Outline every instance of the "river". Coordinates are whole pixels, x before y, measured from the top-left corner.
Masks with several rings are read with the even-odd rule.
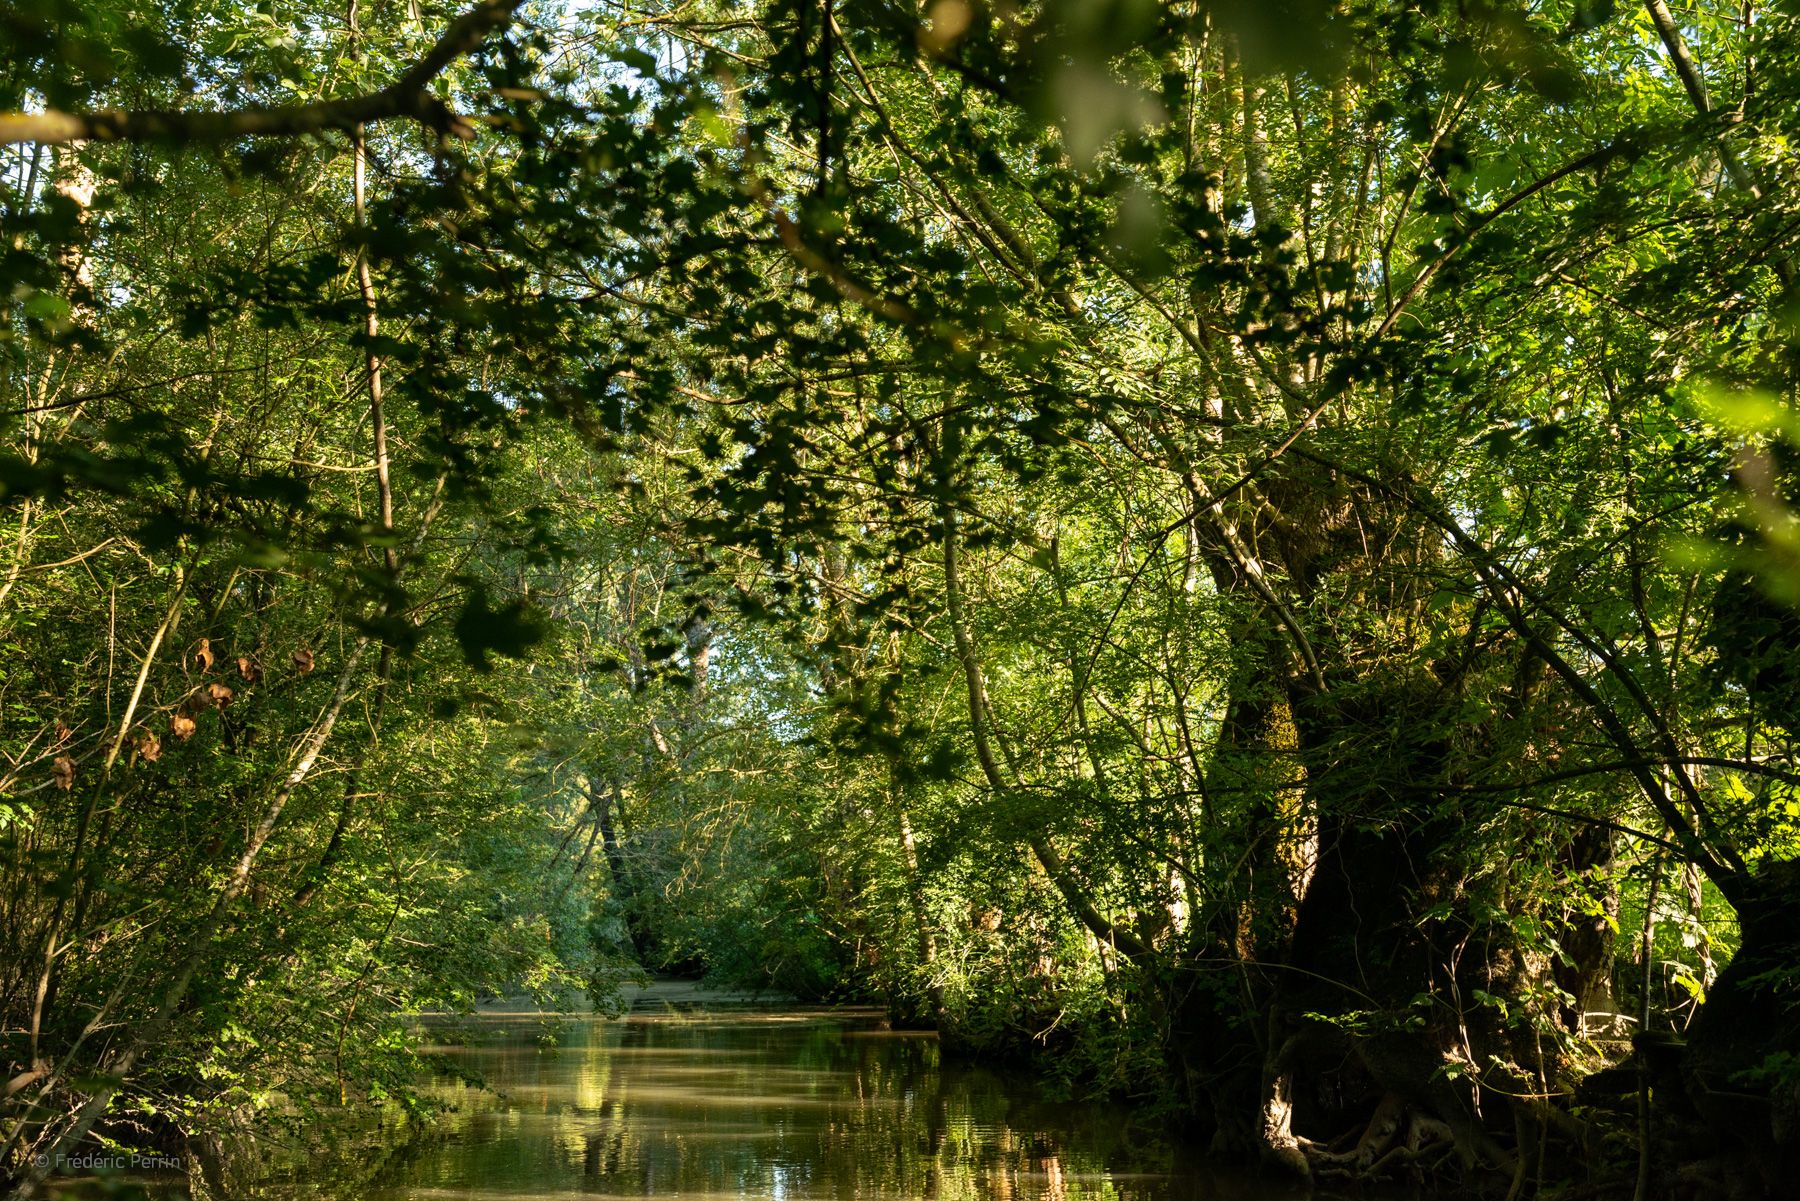
[[[1307,1190],[1220,1169],[1170,1147],[1154,1122],[1118,1105],[1053,1101],[1033,1078],[956,1061],[928,1034],[891,1031],[875,1012],[708,1006],[696,1009],[641,999],[632,1013],[616,1020],[495,1011],[441,1030],[446,1071],[425,1089],[446,1110],[428,1132],[393,1150],[375,1142],[297,1165],[243,1195],[311,1201],[536,1201],[654,1197],[696,1201],[886,1201],[1079,1201],[1297,1201]],[[148,1194],[158,1199],[187,1195],[170,1182]],[[366,1171],[343,1170],[359,1155]]]

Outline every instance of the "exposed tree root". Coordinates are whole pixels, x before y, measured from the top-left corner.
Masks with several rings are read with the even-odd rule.
[[[1341,1151],[1334,1148],[1348,1144],[1354,1131],[1326,1144],[1300,1139],[1300,1145],[1316,1176],[1368,1180],[1381,1179],[1409,1166],[1418,1174],[1434,1172],[1460,1148],[1451,1125],[1413,1107],[1397,1094],[1387,1094],[1353,1144]]]

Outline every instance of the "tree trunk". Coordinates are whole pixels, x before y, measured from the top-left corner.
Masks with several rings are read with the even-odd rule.
[[[1786,860],[1763,866],[1754,876],[1738,911],[1742,940],[1738,952],[1720,976],[1690,1028],[1683,1072],[1690,1097],[1719,1147],[1754,1165],[1771,1197],[1789,1195],[1800,1175],[1800,967],[1800,860]]]
[[[647,965],[651,949],[649,932],[639,903],[636,878],[627,865],[615,824],[615,811],[622,812],[622,786],[615,779],[604,795],[595,798],[596,820],[609,870],[614,896],[619,903],[633,951],[641,965]]]

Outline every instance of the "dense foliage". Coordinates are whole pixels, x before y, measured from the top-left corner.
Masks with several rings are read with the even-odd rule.
[[[1449,3],[786,0],[624,4],[0,2],[7,447],[0,460],[0,1176],[26,1195],[82,1140],[203,1147],[229,1129],[409,1094],[408,1014],[517,990],[610,1002],[634,970],[693,970],[809,996],[873,996],[967,1050],[1035,1059],[1074,1087],[1139,1094],[1231,1152],[1306,1174],[1493,1176],[1514,1193],[1578,1172],[1651,1194],[1779,1191],[1800,1165],[1799,869],[1793,706],[1800,693],[1794,398],[1800,28],[1751,4]]]

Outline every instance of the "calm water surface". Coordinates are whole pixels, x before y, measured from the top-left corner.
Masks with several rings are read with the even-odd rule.
[[[547,1201],[551,1199],[678,1198],[684,1201],[878,1201],[882,1199],[961,1201],[1297,1201],[1307,1190],[1217,1169],[1166,1145],[1154,1125],[1122,1107],[1050,1101],[1030,1078],[967,1065],[942,1055],[932,1036],[886,1031],[872,1013],[745,1010],[681,1012],[665,1007],[613,1020],[521,1014],[484,1014],[438,1049],[456,1069],[485,1080],[485,1089],[446,1074],[427,1090],[449,1110],[421,1137],[398,1149],[342,1150],[341,1160],[361,1160],[362,1170],[346,1176],[326,1157],[288,1166],[280,1179],[243,1195],[298,1201]],[[186,1196],[152,1185],[151,1197]]]
[[[660,1197],[690,1201],[927,1198],[1019,1201],[1103,1198],[1123,1201],[1274,1201],[1302,1194],[1184,1164],[1118,1107],[1047,1102],[1029,1080],[946,1061],[930,1036],[883,1031],[873,1016],[754,1012],[633,1014],[621,1021],[574,1020],[554,1047],[540,1046],[541,1018],[486,1018],[494,1040],[446,1050],[483,1076],[492,1092],[444,1083],[438,1095],[456,1106],[431,1141],[392,1166],[370,1201]]]

